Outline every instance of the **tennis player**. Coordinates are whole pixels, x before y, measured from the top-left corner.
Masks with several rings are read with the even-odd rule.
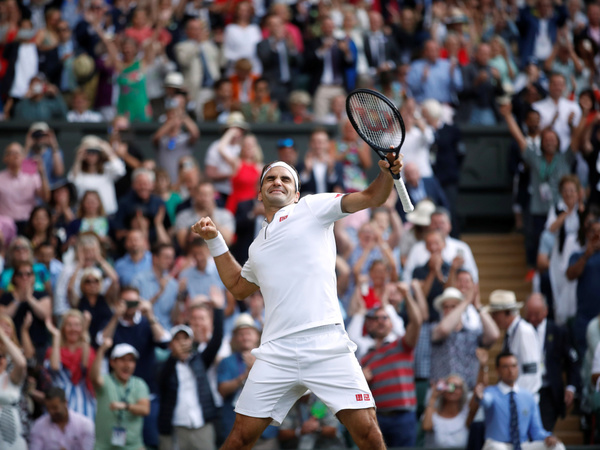
[[[236,299],[243,299],[261,288],[265,303],[266,313],[260,347],[252,352],[256,360],[246,380],[235,409],[236,419],[232,430],[221,449],[230,450],[250,449],[269,424],[279,425],[297,400],[310,390],[326,404],[346,427],[360,449],[378,450],[386,448],[376,420],[373,397],[354,353],[356,346],[346,335],[336,292],[334,222],[356,211],[383,205],[394,185],[390,170],[398,174],[402,166],[400,158],[391,164],[384,160],[379,162],[380,174],[364,191],[348,194],[324,194],[310,195],[300,199],[298,174],[294,168],[279,160],[263,168],[258,199],[264,203],[266,217],[261,231],[249,248],[249,258],[242,268],[229,252],[223,238],[209,217],[201,218],[191,229],[206,240],[223,283]]]

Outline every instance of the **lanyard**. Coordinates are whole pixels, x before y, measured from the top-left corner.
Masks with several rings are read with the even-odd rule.
[[[548,166],[544,157],[542,160],[540,166],[540,177],[544,183],[545,182],[548,181],[549,177],[553,173],[557,163],[557,159],[555,155],[552,160]]]
[[[131,389],[131,383],[128,382],[123,395],[120,395],[119,392],[121,383],[111,374],[111,376],[115,384],[115,390],[117,395],[120,399],[121,402],[128,403],[127,399],[128,399]],[[123,415],[124,411],[119,409],[116,413],[117,415],[117,422],[119,426],[122,424]]]

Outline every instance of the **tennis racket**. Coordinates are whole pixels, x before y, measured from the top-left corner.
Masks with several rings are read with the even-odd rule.
[[[390,161],[390,154],[396,159],[404,142],[406,133],[404,123],[400,113],[393,103],[385,96],[375,91],[367,89],[356,89],[349,94],[346,100],[346,111],[352,125],[361,138],[374,150],[381,159]],[[394,183],[405,212],[412,212],[414,208],[402,179],[399,174],[392,174]]]

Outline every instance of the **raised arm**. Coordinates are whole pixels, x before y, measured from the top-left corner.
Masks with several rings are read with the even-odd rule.
[[[101,372],[102,363],[104,359],[106,352],[111,348],[113,344],[113,340],[109,337],[105,337],[96,354],[96,356],[92,364],[90,371],[90,378],[95,388],[103,388],[104,382]]]
[[[458,325],[462,320],[462,315],[468,306],[469,306],[470,302],[463,300],[459,305],[455,307],[452,311],[445,316],[441,320],[432,331],[432,341],[439,341],[445,339],[456,329]]]
[[[223,238],[218,231],[215,225],[209,217],[203,217],[192,227],[192,231],[207,241],[212,256],[213,256],[220,278],[227,289],[233,294],[236,299],[240,300],[244,299],[259,289],[259,286],[246,280],[241,275],[242,268],[229,251],[229,250]]]
[[[421,326],[423,321],[419,306],[416,301],[409,292],[405,297],[405,305],[409,320],[404,337],[405,343],[413,349],[416,345],[419,337]]]
[[[342,210],[347,213],[353,213],[367,208],[380,206],[384,204],[388,197],[393,186],[393,179],[389,171],[390,167],[393,173],[398,174],[402,168],[401,156],[391,164],[388,161],[380,160],[379,163],[380,172],[375,180],[363,191],[349,194],[343,197],[341,202]]]
[[[500,112],[504,118],[509,129],[509,131],[512,136],[516,141],[519,147],[522,152],[527,148],[527,142],[522,132],[512,114],[512,107],[510,104],[506,104],[499,107]]]
[[[11,382],[19,387],[25,378],[27,369],[27,362],[23,353],[16,343],[15,344],[9,336],[8,337],[1,326],[0,329],[0,342],[5,349],[7,356],[11,358],[13,366],[9,374]]]

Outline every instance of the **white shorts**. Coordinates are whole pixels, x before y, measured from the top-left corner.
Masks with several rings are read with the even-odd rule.
[[[344,409],[362,409],[376,406],[358,361],[354,353],[356,346],[348,337],[342,325],[327,325],[306,330],[265,343],[251,352],[256,359],[236,405],[235,412],[251,417],[262,418],[273,418],[273,424],[279,426],[297,400],[310,390],[335,414]]]

